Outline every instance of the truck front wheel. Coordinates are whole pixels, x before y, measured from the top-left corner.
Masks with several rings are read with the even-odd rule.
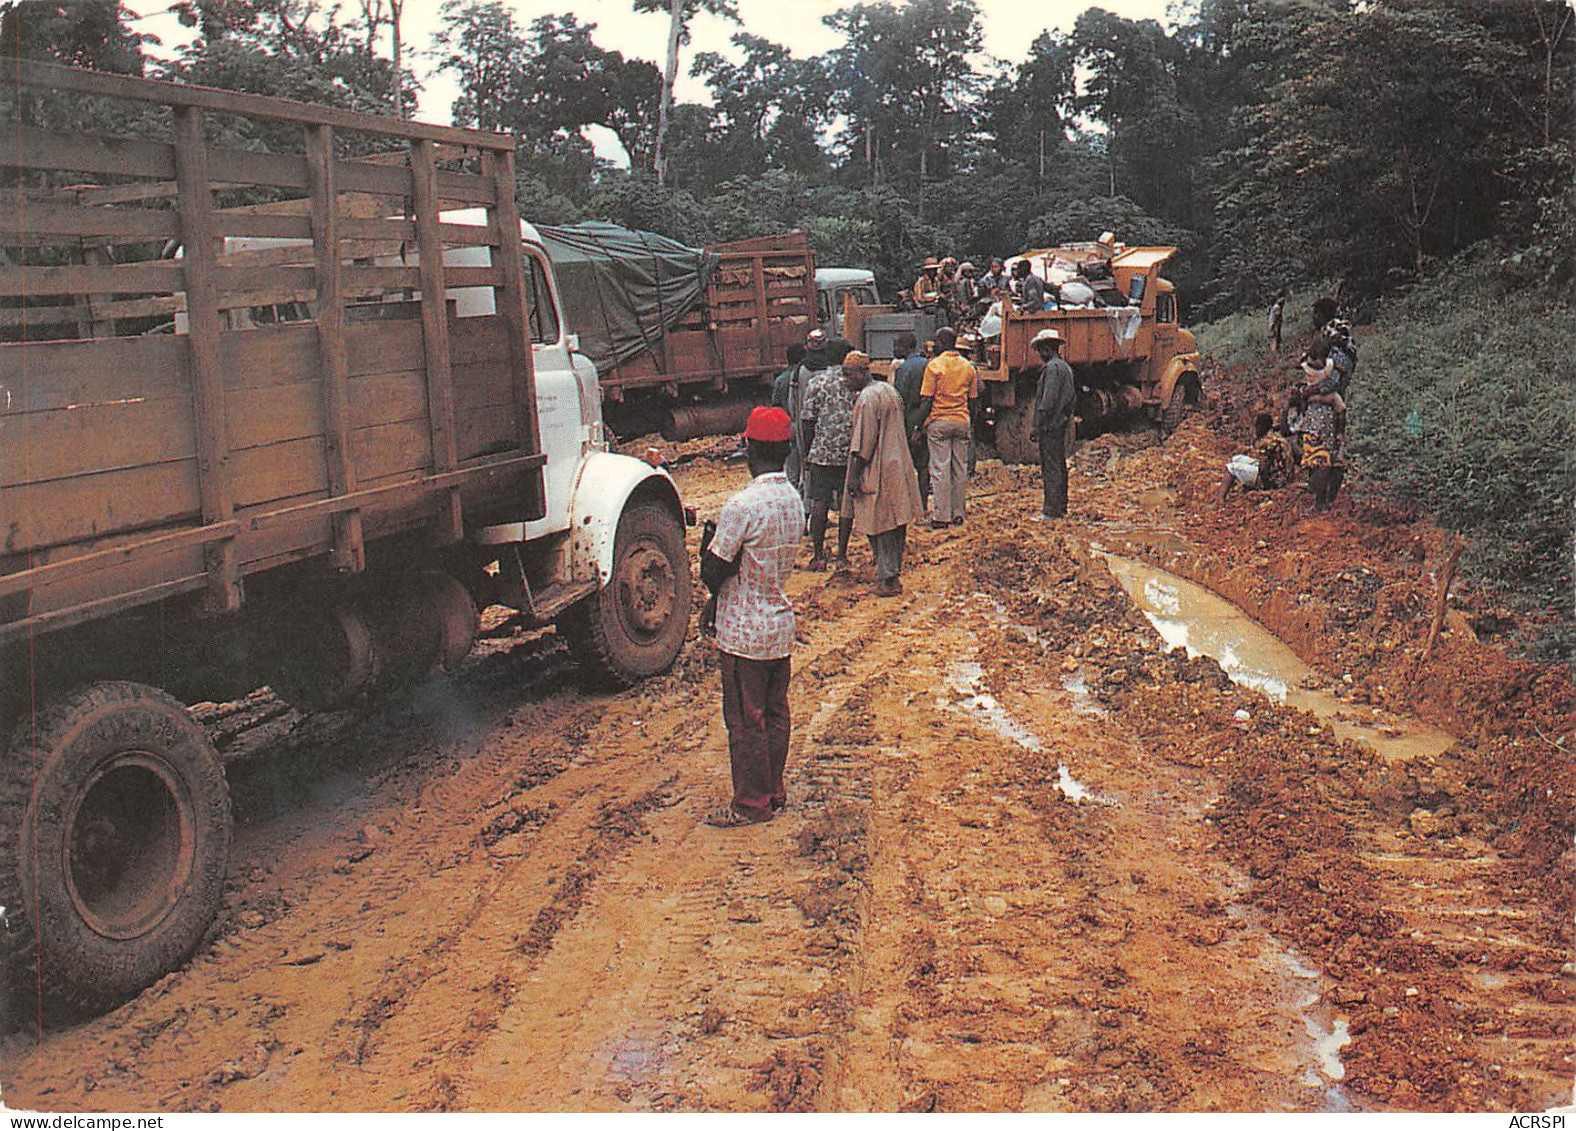
[[[48,998],[72,1008],[98,1010],[130,997],[183,964],[195,950],[219,909],[227,869],[231,831],[228,791],[218,755],[207,735],[178,702],[155,688],[129,682],[101,682],[60,696],[33,721],[24,721],[11,744],[0,783],[0,829],[9,840],[0,885],[7,964],[14,968],[36,963],[38,981]]]
[[[631,507],[622,515],[617,529],[611,577],[605,586],[567,611],[558,623],[580,663],[595,675],[624,687],[669,669],[678,656],[688,630],[691,598],[691,579],[682,526],[670,512],[658,505],[644,504]]]
[[[1163,409],[1160,424],[1162,437],[1168,437],[1179,425],[1189,410],[1198,404],[1200,397],[1200,391],[1196,378],[1189,380],[1185,374],[1175,384]]]

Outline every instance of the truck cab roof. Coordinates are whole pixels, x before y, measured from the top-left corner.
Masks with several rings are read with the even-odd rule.
[[[444,211],[440,215],[441,221],[445,223],[483,227],[488,224],[488,214],[485,208],[477,207],[465,209]],[[522,218],[520,222],[521,237],[524,241],[540,245],[542,241],[539,233],[533,225]]]
[[[865,269],[834,267],[819,268],[815,269],[815,281],[818,288],[824,288],[869,283],[873,284],[875,279],[873,271]]]

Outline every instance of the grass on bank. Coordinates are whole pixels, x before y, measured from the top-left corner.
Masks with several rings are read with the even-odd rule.
[[[1457,262],[1453,269],[1379,305],[1358,331],[1359,364],[1349,395],[1348,452],[1395,497],[1424,506],[1440,525],[1470,539],[1462,565],[1479,583],[1494,587],[1535,626],[1522,646],[1529,659],[1576,660],[1576,613],[1572,584],[1576,498],[1576,311],[1569,298],[1530,288],[1510,289],[1485,262]],[[1267,362],[1267,312],[1246,310],[1194,329],[1202,351],[1227,367]],[[1312,293],[1289,298],[1284,323],[1287,341],[1309,329]]]

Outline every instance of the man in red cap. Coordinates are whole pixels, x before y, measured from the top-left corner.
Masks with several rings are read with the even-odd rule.
[[[792,572],[804,521],[802,501],[783,471],[792,436],[791,420],[781,408],[760,406],[751,412],[744,435],[752,481],[725,504],[716,522],[702,537],[701,579],[714,596],[715,635],[720,654],[724,721],[728,731],[733,795],[731,804],[706,818],[708,824],[729,829],[770,820],[786,801],[784,774],[790,735],[788,692],[791,653],[795,632],[794,613],[783,585]]]

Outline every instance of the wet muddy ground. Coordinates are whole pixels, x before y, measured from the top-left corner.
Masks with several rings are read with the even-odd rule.
[[[1524,1109],[1572,1102],[1572,688],[1564,670],[1516,663],[1474,633],[1494,595],[1463,589],[1427,666],[1420,664],[1444,543],[1436,530],[1358,490],[1320,517],[1297,492],[1212,501],[1240,414],[1227,385],[1163,447],[1135,435],[1100,438],[1075,456],[1069,521],[1033,524],[1038,474],[983,459],[963,529],[913,532],[901,600],[874,600],[864,547],[851,574],[797,574],[790,807],[769,826],[724,832],[699,824],[726,796],[728,778],[714,653],[693,639],[674,673],[617,696],[586,691],[552,632],[523,633],[498,615],[463,672],[397,704],[306,720],[264,693],[204,713],[228,759],[239,827],[226,909],[194,962],[107,1016],[13,1034],[0,1051],[0,1083],[9,1106],[77,1110],[1169,1110]],[[672,452],[686,498],[709,516],[746,478],[727,441],[701,441]]]

